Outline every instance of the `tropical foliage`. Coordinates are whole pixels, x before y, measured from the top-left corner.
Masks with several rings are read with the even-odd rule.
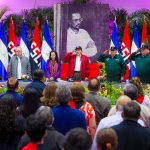
[[[47,18],[49,22],[49,27],[51,34],[52,40],[54,37],[54,14],[52,6],[47,8],[41,8],[28,10],[24,10],[19,14],[14,14],[7,16],[6,20],[5,18],[6,33],[8,33],[9,27],[10,18],[12,17],[15,25],[15,31],[17,36],[20,37],[21,31],[21,26],[22,18],[24,18],[26,22],[27,30],[27,34],[29,42],[30,43],[32,39],[33,32],[34,30],[36,17],[38,17],[40,24],[40,30],[43,31],[43,27],[45,19]],[[110,15],[109,17],[111,21],[116,19],[118,31],[119,31],[119,40],[122,41],[123,34],[125,23],[126,18],[128,18],[129,22],[130,30],[131,37],[132,36],[133,30],[133,23],[135,19],[137,21],[140,35],[141,35],[143,22],[144,18],[144,15],[147,21],[147,25],[148,33],[150,33],[150,10],[147,10],[143,9],[135,12],[131,14],[128,14],[127,10],[123,9],[116,9],[110,8]],[[87,4],[92,2],[96,3],[96,0],[73,0],[72,3],[77,4]],[[0,11],[0,18],[7,10],[7,8],[4,8],[4,9]],[[150,40],[150,35],[149,37],[149,42]]]

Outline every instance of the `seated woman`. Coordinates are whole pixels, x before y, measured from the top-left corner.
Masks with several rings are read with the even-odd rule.
[[[147,94],[146,96],[144,93],[144,90],[142,84],[142,83],[138,77],[134,77],[136,78],[132,78],[130,82],[136,86],[138,90],[138,96],[136,100],[137,102],[150,108],[150,100]]]
[[[95,134],[96,128],[95,112],[92,105],[89,103],[83,100],[85,96],[84,94],[85,90],[83,86],[81,86],[83,85],[79,83],[75,83],[70,87],[73,99],[73,101],[72,99],[69,103],[69,105],[71,108],[75,108],[80,110],[84,113],[86,121],[87,129],[87,130],[93,140]]]
[[[42,105],[51,107],[52,108],[58,105],[58,103],[56,97],[56,90],[58,86],[57,85],[55,82],[51,82],[49,83],[48,83],[43,91],[43,97],[40,98]]]
[[[58,56],[56,51],[51,51],[49,57],[48,61],[47,59],[46,68],[46,77],[48,80],[49,81],[54,81],[58,78],[60,77],[61,65],[60,61],[58,60]]]

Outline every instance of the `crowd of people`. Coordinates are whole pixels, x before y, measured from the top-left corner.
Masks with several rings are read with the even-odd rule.
[[[33,77],[33,81],[25,87],[24,91],[22,96],[17,93],[16,90],[19,84],[17,77],[11,77],[7,82],[8,91],[0,96],[0,149],[5,150],[83,150],[134,150],[132,149],[141,150],[150,150],[150,110],[148,96],[144,94],[139,78],[133,78],[130,83],[126,83],[123,88],[123,94],[119,97],[115,106],[111,108],[111,102],[106,98],[98,95],[98,92],[101,88],[99,80],[95,78],[90,80],[88,83],[88,93],[85,93],[85,89],[81,82],[75,82],[69,85],[61,84],[57,84],[53,81],[45,85],[44,74],[43,70],[39,69],[34,71]]]
[[[28,58],[22,55],[22,49],[18,46],[15,51],[17,53],[10,59],[10,63],[8,68],[9,74],[7,84],[7,90],[5,94],[0,95],[0,149],[5,150],[89,150],[142,150],[150,150],[150,101],[148,96],[144,92],[142,83],[150,83],[150,78],[149,73],[150,67],[149,50],[147,45],[142,45],[142,47],[134,53],[129,56],[129,60],[135,60],[137,77],[131,79],[130,83],[126,83],[123,87],[123,93],[117,100],[116,106],[112,107],[109,99],[101,96],[97,93],[101,90],[100,82],[101,78],[88,79],[89,73],[89,60],[87,56],[82,53],[82,46],[77,46],[73,51],[66,54],[63,61],[68,63],[68,81],[73,83],[68,85],[62,84],[56,84],[56,80],[60,77],[61,69],[61,62],[59,59],[56,51],[51,51],[46,64],[46,75],[42,69],[37,69],[31,76],[31,66]],[[111,82],[119,82],[123,79],[126,69],[127,61],[125,61],[121,55],[117,53],[116,47],[111,47],[110,49],[105,51],[99,56],[97,61],[105,63],[106,69],[106,79]],[[16,91],[19,85],[19,80],[23,78],[32,79],[32,81],[24,89],[23,95],[18,94]],[[85,88],[81,82],[74,82],[83,80],[88,82],[88,93],[85,93]],[[81,17],[76,14],[71,17]],[[47,84],[44,83],[47,79]]]

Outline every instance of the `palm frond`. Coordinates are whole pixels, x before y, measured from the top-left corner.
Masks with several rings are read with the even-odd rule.
[[[8,11],[8,7],[6,6],[2,8],[0,8],[0,20],[5,13],[6,12]]]

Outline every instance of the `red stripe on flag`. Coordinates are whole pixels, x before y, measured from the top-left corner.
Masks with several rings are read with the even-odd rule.
[[[41,47],[40,38],[39,23],[38,19],[36,19],[36,23],[35,27],[32,41],[31,46],[31,53],[30,54],[33,59],[38,66],[40,64],[41,54]]]
[[[142,31],[142,36],[141,43],[144,44],[144,43],[147,44],[148,42],[147,28],[147,24],[145,19],[144,19]]]
[[[126,19],[125,27],[124,32],[122,43],[121,47],[123,55],[124,60],[127,60],[131,52],[131,44],[129,31],[128,24],[128,20]],[[124,80],[128,80],[130,76],[129,68],[130,67],[126,66],[126,71],[124,76]]]
[[[11,57],[15,54],[15,48],[17,44],[16,43],[16,39],[15,35],[13,21],[11,17],[10,21],[9,32],[8,42],[8,46],[9,50],[8,50],[10,58]]]

